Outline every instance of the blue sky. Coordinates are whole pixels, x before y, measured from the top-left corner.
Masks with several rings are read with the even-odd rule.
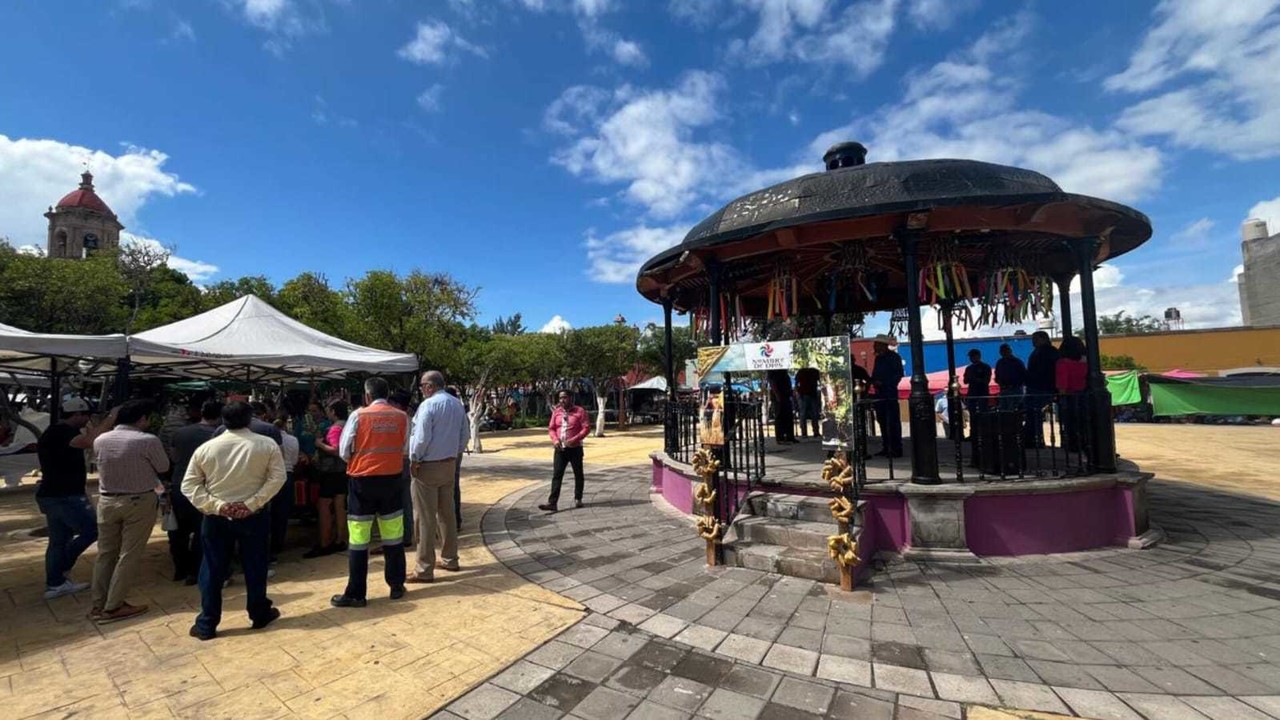
[[[82,162],[90,162],[101,193],[136,235],[178,246],[175,264],[205,281],[262,273],[279,282],[309,269],[337,281],[372,268],[444,270],[477,287],[482,320],[519,311],[535,329],[557,315],[575,326],[609,322],[618,312],[641,324],[661,315],[632,289],[637,263],[680,238],[700,218],[739,194],[820,167],[820,152],[834,140],[857,139],[869,146],[869,160],[964,156],[1040,169],[1071,190],[1129,203],[1152,216],[1157,236],[1147,247],[1099,272],[1102,311],[1156,312],[1175,304],[1193,327],[1239,323],[1233,268],[1240,263],[1239,224],[1252,214],[1280,225],[1280,2],[1003,2],[972,0],[648,0],[442,0],[416,3],[385,0],[76,0],[63,3],[17,2],[0,5],[7,41],[0,50],[0,234],[19,244],[44,244],[44,208],[75,186]]]

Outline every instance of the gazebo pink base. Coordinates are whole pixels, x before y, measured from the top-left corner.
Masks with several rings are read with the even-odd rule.
[[[862,497],[866,501],[860,549],[864,559],[882,551],[912,557],[956,560],[1063,553],[1115,546],[1141,548],[1156,543],[1162,534],[1148,526],[1146,488],[1151,475],[1129,466],[1116,473],[1064,478],[934,485],[921,485],[899,482],[883,482],[866,485]],[[690,467],[658,452],[652,456],[652,489],[674,508],[689,515],[694,513],[694,486],[701,481]],[[752,489],[827,497],[809,486],[768,484]]]

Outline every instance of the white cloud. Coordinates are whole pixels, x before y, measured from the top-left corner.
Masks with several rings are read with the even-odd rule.
[[[915,27],[922,30],[944,30],[950,27],[958,17],[971,11],[977,6],[977,0],[907,0],[907,16]]]
[[[639,267],[652,256],[679,243],[687,232],[685,226],[655,227],[641,225],[602,236],[597,235],[595,229],[588,231],[586,242],[589,264],[588,275],[594,282],[624,284],[634,282]]]
[[[675,87],[668,90],[638,90],[625,85],[610,95],[603,90],[579,87],[570,88],[547,110],[546,125],[577,138],[554,155],[553,160],[575,175],[602,183],[626,183],[625,196],[659,219],[676,216],[701,199],[718,197],[737,175],[739,163],[729,145],[709,140],[698,141],[694,132],[712,124],[719,116],[718,106],[725,84],[718,75],[696,71],[685,74]]]
[[[1184,248],[1202,248],[1210,238],[1215,225],[1214,221],[1206,217],[1202,217],[1188,224],[1177,231],[1170,236],[1170,241],[1173,245]]]
[[[47,208],[76,187],[86,166],[93,172],[96,191],[126,225],[135,224],[138,212],[148,200],[158,196],[171,196],[195,192],[195,187],[163,168],[169,157],[161,151],[130,146],[118,155],[46,139],[11,138],[0,134],[0,231],[0,236],[9,236],[15,245],[30,244],[44,247],[47,242],[47,220],[42,216]]]
[[[480,57],[488,57],[487,53],[483,48],[471,43],[458,34],[445,22],[435,19],[417,23],[416,36],[408,43],[399,49],[397,53],[399,57],[418,65],[443,64],[456,58],[455,51],[471,53]]]
[[[192,260],[171,254],[166,264],[172,269],[183,273],[196,284],[210,279],[221,271],[218,266],[203,261]],[[152,238],[140,236],[127,232],[121,232],[121,244],[141,244],[168,251],[172,253],[173,248],[166,247],[163,243]]]
[[[1245,219],[1260,219],[1266,221],[1268,225],[1268,230],[1270,234],[1280,233],[1280,196],[1269,200],[1261,201],[1251,207]]]
[[[315,95],[311,118],[317,125],[333,125],[345,128],[358,127],[358,121],[332,109],[326,100],[321,95]]]
[[[1218,2],[1211,0],[1164,1],[1154,10],[1155,20],[1124,71],[1106,80],[1108,90],[1152,96],[1127,109],[1116,125],[1135,134],[1166,136],[1177,145],[1221,152],[1241,160],[1280,156],[1280,72],[1280,2],[1273,0]]]
[[[639,44],[633,41],[620,39],[615,39],[611,54],[615,61],[622,65],[634,67],[644,67],[648,65],[648,58]]]
[[[168,40],[175,43],[186,41],[193,42],[197,39],[193,26],[186,20],[179,19],[175,21],[174,26],[169,36]]]
[[[263,46],[277,56],[283,55],[297,39],[309,35],[324,32],[328,29],[321,8],[318,4],[308,4],[305,12],[295,0],[223,0],[226,4],[237,10],[250,25],[267,33],[269,37]]]
[[[739,0],[739,4],[756,13],[758,20],[756,31],[748,40],[735,40],[730,46],[731,54],[750,64],[765,64],[790,59],[811,63],[839,66],[851,71],[858,77],[865,77],[879,67],[882,62],[895,26],[895,16],[900,0],[864,0],[850,4],[840,12],[834,0]]]
[[[557,314],[550,319],[539,331],[541,333],[559,334],[573,329],[571,324],[565,320],[561,316]]]
[[[441,98],[444,88],[443,84],[435,83],[417,96],[417,104],[425,111],[431,113],[442,111]]]
[[[867,144],[876,161],[938,157],[965,158],[1020,166],[1046,173],[1065,189],[1129,203],[1157,189],[1163,165],[1160,151],[1114,129],[1093,127],[1048,113],[1019,107],[1019,87],[1008,70],[997,63],[1024,42],[1031,28],[1030,17],[1024,13],[977,39],[973,45],[926,70],[909,76],[902,100],[818,137],[809,151],[816,156],[835,141],[857,138]]]

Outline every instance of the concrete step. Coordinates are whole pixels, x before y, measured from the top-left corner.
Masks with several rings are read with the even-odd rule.
[[[743,511],[754,516],[833,524],[835,523],[828,503],[831,496],[814,496],[757,491],[748,494]],[[860,499],[853,524],[861,524],[861,515],[865,506],[865,501]]]
[[[725,562],[729,565],[834,584],[839,584],[839,569],[836,561],[828,557],[825,546],[819,550],[796,548],[764,543],[757,543],[740,540],[724,546]]]
[[[748,542],[777,545],[802,549],[826,549],[827,538],[838,531],[837,522],[828,515],[827,522],[814,522],[771,517],[749,516],[739,516],[734,524],[735,536]]]

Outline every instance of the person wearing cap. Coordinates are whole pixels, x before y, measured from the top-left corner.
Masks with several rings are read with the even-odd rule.
[[[45,600],[86,590],[90,584],[73,582],[66,576],[79,556],[98,539],[98,530],[94,509],[87,497],[85,451],[93,446],[94,440],[114,424],[114,412],[98,423],[91,423],[90,406],[80,397],[63,400],[61,420],[49,426],[40,436],[37,447],[41,476],[36,492],[37,505],[46,518],[49,540],[45,557],[46,585]]]
[[[871,375],[872,386],[876,395],[875,409],[882,436],[882,448],[878,455],[889,457],[903,457],[902,427],[898,399],[898,386],[904,375],[902,358],[890,347],[897,344],[893,337],[884,334],[875,336],[873,343],[875,358]]]

